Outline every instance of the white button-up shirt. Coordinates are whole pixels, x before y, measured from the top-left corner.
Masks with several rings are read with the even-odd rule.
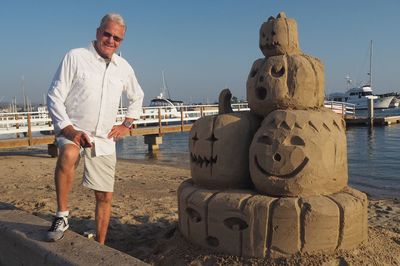
[[[115,152],[115,144],[114,140],[107,137],[116,120],[121,94],[125,92],[129,102],[126,117],[138,119],[140,116],[143,99],[143,92],[136,78],[134,71],[127,61],[115,54],[112,56],[111,61],[107,68],[106,61],[97,53],[92,42],[88,48],[82,48],[74,49],[68,52],[62,61],[54,77],[48,93],[47,102],[49,112],[52,118],[56,134],[59,134],[62,129],[71,124],[76,129],[85,132],[95,144],[95,149],[96,155],[107,155]]]

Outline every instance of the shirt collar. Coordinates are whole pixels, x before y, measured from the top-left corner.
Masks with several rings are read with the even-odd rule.
[[[104,58],[101,57],[96,50],[94,46],[95,45],[94,42],[96,41],[92,41],[89,46],[88,49],[95,57],[97,59],[103,62],[105,61]],[[117,59],[118,55],[114,54],[113,55],[111,59],[111,62],[117,66],[118,64]]]

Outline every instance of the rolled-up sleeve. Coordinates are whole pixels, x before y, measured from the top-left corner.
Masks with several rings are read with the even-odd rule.
[[[136,76],[133,70],[131,68],[131,72],[128,76],[128,81],[125,88],[128,101],[128,105],[127,110],[126,117],[130,118],[139,119],[142,112],[142,106],[144,95],[143,91],[140,85],[137,80]]]
[[[66,111],[65,101],[71,88],[72,82],[74,75],[72,55],[69,52],[64,58],[58,68],[55,74],[49,89],[47,96],[47,105],[49,112],[50,116],[51,116],[56,134],[60,132],[64,128],[69,125],[73,125]]]

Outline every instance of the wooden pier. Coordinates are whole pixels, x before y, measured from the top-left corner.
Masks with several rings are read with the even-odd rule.
[[[386,126],[388,125],[400,123],[400,116],[388,116],[386,117],[376,117],[372,118],[372,122],[374,126]],[[369,126],[371,122],[370,123],[371,119],[366,117],[347,117],[346,119],[345,117],[346,125],[349,126]]]
[[[192,123],[202,116],[212,115],[218,113],[218,105],[197,105],[195,106],[180,106],[179,109],[172,107],[160,107],[158,108],[144,107],[140,119],[135,121],[133,127],[127,135],[134,136],[144,136],[145,140],[145,144],[149,144],[149,150],[157,149],[162,140],[160,140],[163,134],[177,132],[189,131],[192,127]],[[39,145],[52,145],[56,137],[52,134],[54,129],[49,114],[46,112],[6,113],[0,113],[0,136],[4,136],[0,141],[0,149]],[[116,120],[116,125],[121,124],[125,117],[126,109],[121,109]],[[246,106],[242,104],[233,104],[234,111],[239,111],[246,110]],[[39,132],[47,133],[47,136],[37,136]]]
[[[55,140],[55,135],[43,136],[39,136],[35,137],[31,135],[28,137],[9,139],[0,139],[0,149],[13,148],[29,146],[42,145],[53,144]],[[190,131],[192,124],[186,124],[182,125],[173,125],[157,127],[132,128],[126,136],[161,136],[166,133],[183,132]]]

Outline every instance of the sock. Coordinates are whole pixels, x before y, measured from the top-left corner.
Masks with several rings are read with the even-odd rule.
[[[69,211],[68,210],[66,211],[57,211],[56,213],[56,217],[67,217],[69,215]]]

